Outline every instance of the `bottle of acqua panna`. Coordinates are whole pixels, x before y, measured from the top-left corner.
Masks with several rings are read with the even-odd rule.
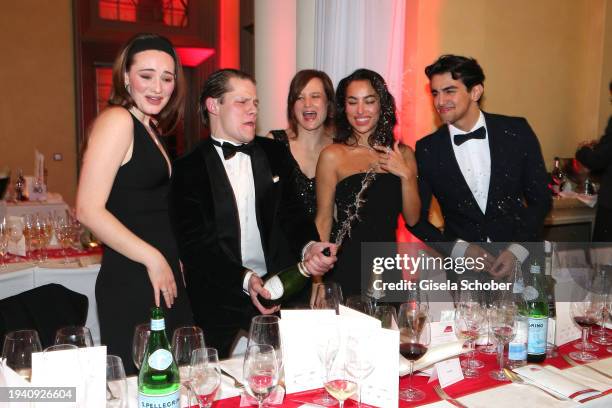
[[[165,322],[162,309],[154,306],[151,310],[151,332],[139,374],[138,379],[138,408],[180,408],[180,380],[178,367],[171,351],[165,331]]]

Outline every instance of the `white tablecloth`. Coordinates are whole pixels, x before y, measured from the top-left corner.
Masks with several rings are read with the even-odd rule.
[[[0,269],[0,299],[6,298],[31,289],[51,283],[56,283],[64,286],[69,289],[87,296],[89,303],[86,325],[91,331],[95,345],[100,345],[100,332],[95,295],[95,283],[100,267],[99,263],[91,266],[73,268],[61,266],[50,268],[31,266],[21,270],[3,272]]]
[[[69,209],[68,205],[64,201],[50,202],[45,202],[29,201],[17,203],[13,202],[8,202],[4,200],[0,200],[0,219],[7,216],[21,216],[38,213],[43,214],[52,214],[55,212],[59,214]]]

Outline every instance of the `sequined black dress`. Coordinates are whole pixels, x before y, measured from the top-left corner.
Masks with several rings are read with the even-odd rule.
[[[295,159],[291,153],[288,136],[285,130],[272,130],[271,133],[275,140],[284,143],[287,147],[290,155],[290,159],[293,165],[291,176],[293,180],[293,186],[295,189],[295,194],[299,196],[304,204],[307,214],[313,221],[316,213],[315,178],[308,178],[301,170],[299,164]]]
[[[365,202],[358,211],[359,219],[352,224],[350,237],[346,236],[343,241],[338,256],[338,260],[333,270],[327,273],[324,279],[338,282],[341,286],[345,299],[349,296],[361,293],[361,288],[369,284],[370,274],[362,272],[361,265],[368,266],[372,263],[363,258],[361,243],[370,242],[396,242],[396,232],[398,216],[402,210],[401,181],[397,176],[387,173],[379,173],[364,193]],[[366,173],[357,173],[341,180],[336,186],[335,200],[337,208],[338,226],[342,225],[347,216],[347,210],[354,205],[356,196],[360,189]],[[394,250],[386,254],[375,254],[375,256],[393,256]],[[337,228],[333,236],[337,234]]]

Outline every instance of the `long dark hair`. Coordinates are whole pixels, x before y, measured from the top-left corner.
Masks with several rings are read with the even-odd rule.
[[[375,129],[368,138],[368,144],[373,147],[375,145],[392,147],[394,142],[393,129],[397,122],[396,113],[396,107],[394,98],[389,91],[385,82],[381,75],[371,70],[365,69],[358,69],[348,76],[342,79],[339,83],[336,92],[336,134],[334,140],[335,143],[341,143],[349,145],[355,145],[357,141],[347,117],[345,105],[346,99],[346,91],[351,82],[362,80],[369,81],[379,97],[381,111],[380,116]]]
[[[185,94],[186,90],[183,70],[175,50],[170,41],[164,37],[154,34],[138,34],[126,43],[119,53],[113,65],[112,74],[112,86],[110,98],[108,103],[112,106],[122,106],[128,109],[135,106],[135,102],[126,88],[125,79],[125,73],[128,72],[134,61],[134,55],[139,52],[152,49],[161,50],[169,54],[173,58],[175,66],[175,77],[176,83],[175,88],[166,106],[155,117],[157,123],[152,124],[160,134],[170,133],[176,126],[183,115]]]
[[[310,80],[317,78],[321,80],[327,100],[327,115],[323,125],[326,129],[333,125],[335,114],[335,94],[331,80],[325,72],[311,69],[305,69],[296,73],[290,84],[287,102],[287,119],[290,127],[294,134],[297,135],[298,122],[294,112],[294,106],[303,90]]]

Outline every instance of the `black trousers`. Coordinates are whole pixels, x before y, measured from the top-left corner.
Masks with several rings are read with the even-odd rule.
[[[595,242],[612,242],[612,209],[601,206],[598,206],[596,214],[593,236],[592,240]]]

